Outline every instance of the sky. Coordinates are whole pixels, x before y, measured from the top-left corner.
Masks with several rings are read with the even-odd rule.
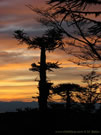
[[[37,86],[38,84],[39,83],[34,80],[39,78],[38,77],[38,73],[29,71],[30,66],[31,68],[31,63],[40,61],[39,60],[40,52],[40,50],[36,49],[37,50],[31,49],[27,49],[27,47],[25,44],[21,45],[19,45],[18,41],[15,39],[13,35],[15,30],[20,29],[24,29],[26,33],[30,33],[33,35],[37,35],[43,33],[44,29],[45,28],[36,21],[36,16],[26,5],[30,4],[31,5],[36,8],[44,8],[45,6],[45,1],[43,0],[0,0],[0,101],[7,101],[5,102],[14,101],[20,101],[29,102],[33,101],[33,100],[32,96],[36,96],[38,92]],[[56,84],[61,83],[80,83],[81,79],[80,75],[90,70],[88,68],[75,65],[72,63],[68,61],[68,57],[66,53],[63,51],[59,49],[55,51],[50,53],[47,53],[47,61],[55,61],[53,62],[59,61],[59,63],[63,63],[61,65],[62,68],[58,69],[59,70],[54,70],[54,72],[50,72],[48,73],[48,77],[52,82]]]

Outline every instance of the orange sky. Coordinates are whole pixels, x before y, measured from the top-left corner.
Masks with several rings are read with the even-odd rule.
[[[37,73],[33,73],[29,70],[31,63],[36,62],[40,61],[39,60],[40,51],[38,49],[36,50],[27,50],[26,46],[24,45],[18,45],[18,42],[13,38],[13,34],[14,30],[20,29],[24,29],[25,31],[34,35],[38,35],[44,31],[44,29],[40,24],[36,22],[35,17],[35,16],[32,11],[25,6],[27,4],[32,4],[34,8],[35,7],[39,7],[43,6],[44,8],[44,0],[1,0],[0,3],[0,101],[33,101],[32,96],[35,96],[38,91],[37,88],[37,82],[34,81],[38,75]],[[68,57],[66,53],[61,50],[57,50],[57,51],[51,53],[47,53],[47,57],[48,61],[58,61],[62,63],[61,67],[65,67],[51,72],[53,73],[49,72],[48,75],[49,79],[56,84],[59,83],[69,83],[67,82],[76,83],[80,83],[80,74],[82,74],[88,71],[90,69],[83,67],[83,68],[73,64],[73,63],[67,61]]]

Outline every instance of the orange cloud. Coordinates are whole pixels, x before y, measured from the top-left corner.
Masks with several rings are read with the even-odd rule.
[[[39,61],[40,51],[39,49],[33,50],[32,48],[31,50],[25,49],[28,47],[24,44],[22,45],[18,45],[18,42],[13,38],[13,34],[16,29],[25,29],[25,32],[32,36],[36,35],[40,35],[44,30],[44,27],[40,26],[33,18],[37,16],[29,9],[24,5],[26,4],[30,4],[34,5],[33,7],[45,6],[44,5],[44,0],[4,0],[1,2],[0,0],[0,53],[0,101],[14,101],[18,100],[23,101],[33,101],[32,96],[36,96],[36,94],[38,91],[37,87],[38,83],[34,81],[36,77],[37,78],[39,79],[38,77],[38,73],[29,71],[29,70],[31,63]],[[54,72],[48,72],[47,76],[52,82],[56,84],[61,83],[80,83],[80,79],[82,78],[78,75],[89,71],[88,70],[87,68],[78,67],[78,66],[70,62],[68,62],[68,57],[69,57],[64,51],[57,49],[56,51],[52,52],[51,53],[47,52],[47,61],[51,62],[55,62],[57,61],[63,64],[59,65],[64,68],[62,68],[57,70],[54,70]]]

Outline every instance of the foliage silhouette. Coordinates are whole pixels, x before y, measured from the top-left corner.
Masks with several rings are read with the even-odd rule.
[[[59,84],[55,86],[53,86],[51,95],[50,96],[51,99],[53,95],[57,95],[61,96],[61,99],[66,102],[66,109],[68,110],[72,109],[72,108],[74,105],[72,104],[72,106],[71,107],[71,102],[72,103],[75,103],[75,105],[78,103],[82,104],[81,105],[79,108],[80,110],[80,108],[87,112],[91,113],[95,110],[95,106],[98,102],[99,104],[101,100],[101,93],[100,91],[101,83],[99,83],[99,80],[101,75],[96,72],[94,68],[92,71],[84,75],[81,75],[83,78],[82,82],[86,84],[85,86],[81,86],[77,84],[72,84],[68,83],[63,84]]]
[[[100,21],[96,21],[96,16],[99,16],[101,13],[101,11],[93,11],[87,10],[89,4],[94,6],[99,5],[101,4],[101,2],[96,0],[92,1],[88,1],[84,0],[85,1],[79,0],[81,1],[71,0],[59,0],[53,1],[55,0],[50,0],[48,3],[50,7],[49,8],[45,10],[35,9],[31,6],[29,6],[32,10],[38,14],[40,14],[42,18],[40,19],[41,23],[50,27],[50,26],[54,26],[55,27],[60,31],[68,38],[72,39],[72,42],[71,40],[66,42],[67,46],[66,50],[68,54],[72,54],[74,57],[74,61],[73,58],[70,60],[77,64],[88,65],[92,66],[92,61],[101,60],[101,49],[99,42],[101,42],[101,32],[100,34],[101,23]],[[87,16],[90,15],[95,15],[95,19],[92,19]],[[98,64],[95,66],[99,66]]]
[[[66,102],[66,108],[69,110],[71,106],[71,104],[73,100],[72,101],[73,96],[73,92],[79,92],[84,90],[84,88],[77,84],[65,83],[64,84],[60,84],[55,86],[53,86],[52,91],[52,95],[57,94],[61,96],[62,100]]]
[[[57,69],[59,68],[59,64],[57,61],[56,63],[46,62],[46,51],[52,51],[57,48],[62,47],[63,47],[62,36],[62,34],[58,31],[55,29],[50,29],[46,31],[45,34],[44,34],[40,37],[34,37],[30,38],[27,34],[20,30],[15,31],[14,35],[17,40],[22,44],[23,42],[27,44],[29,49],[34,48],[34,49],[39,48],[41,51],[40,58],[40,62],[38,64],[34,63],[31,64],[32,68],[30,68],[31,71],[35,71],[39,72],[39,78],[40,76],[39,84],[38,89],[39,87],[39,96],[38,100],[39,102],[39,106],[40,110],[46,110],[47,108],[47,101],[49,94],[49,90],[51,86],[51,82],[50,84],[47,80],[46,71],[49,70],[47,71],[52,71],[52,69]]]
[[[87,110],[89,111],[87,112],[93,112],[95,109],[95,104],[100,102],[101,100],[101,93],[100,91],[101,83],[99,83],[99,78],[100,80],[101,75],[99,74],[93,69],[91,72],[84,75],[82,75],[83,79],[83,83],[87,84],[86,85],[84,91],[83,91],[79,93],[77,93],[76,97],[80,103],[84,103],[86,108],[84,109]]]

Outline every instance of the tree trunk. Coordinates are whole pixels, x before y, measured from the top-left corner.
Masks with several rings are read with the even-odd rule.
[[[44,45],[42,48],[41,46],[41,50],[40,63],[40,74],[39,89],[39,109],[44,111],[45,110],[47,109],[47,101],[49,93],[49,90],[47,86],[46,73],[46,51]]]
[[[70,99],[70,90],[67,90],[66,95],[67,95],[66,108],[69,112],[71,104]]]

